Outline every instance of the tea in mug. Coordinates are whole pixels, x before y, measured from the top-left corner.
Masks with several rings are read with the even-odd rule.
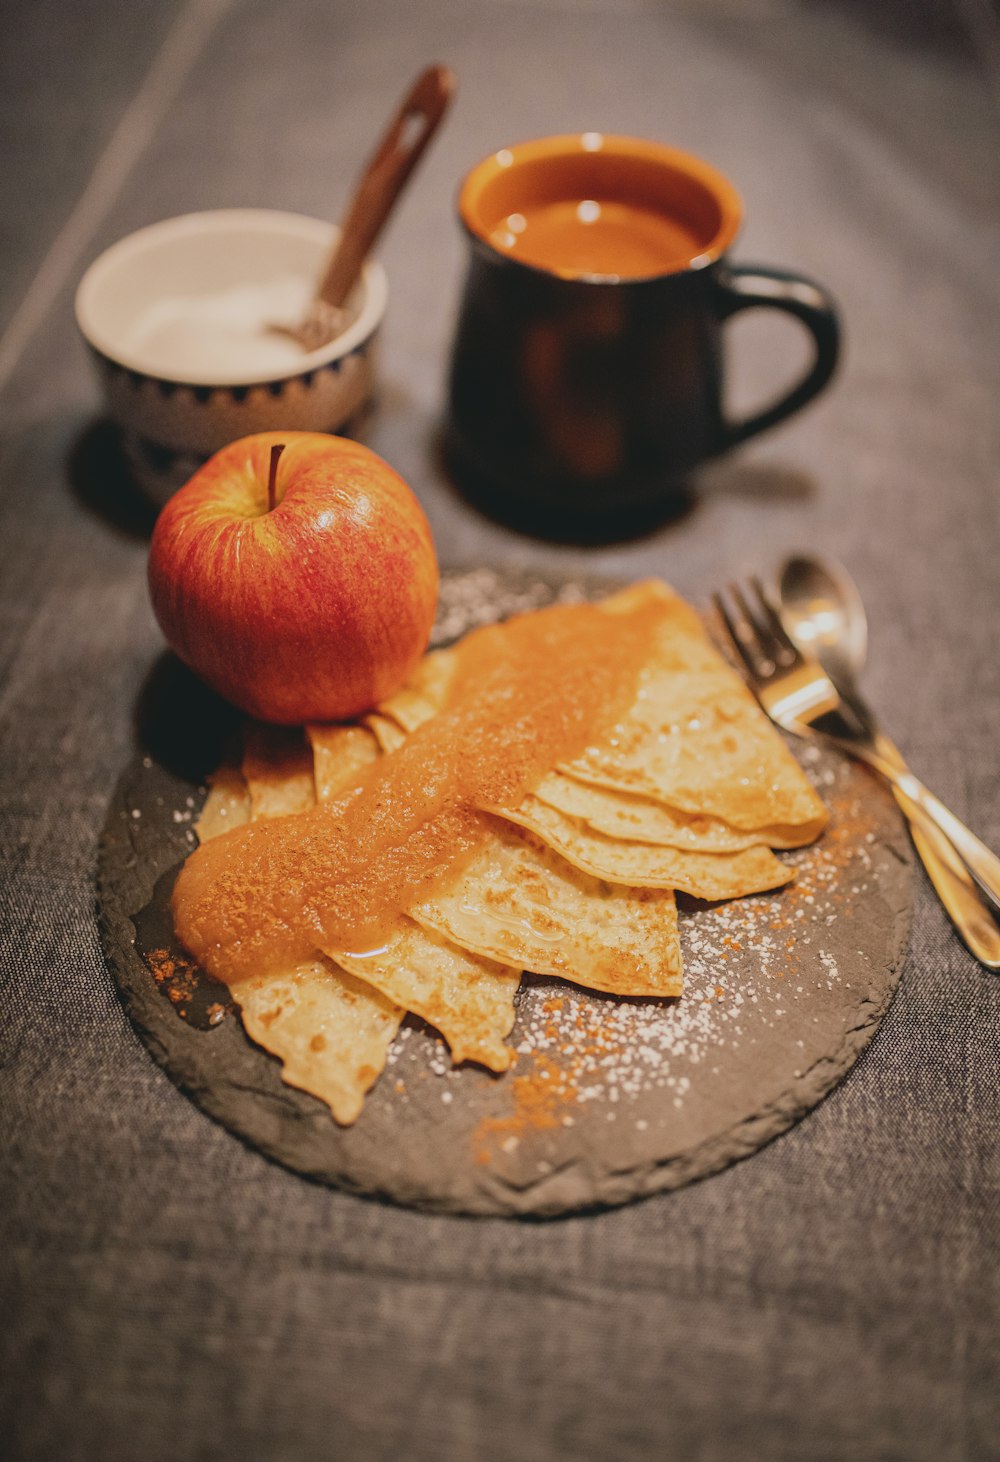
[[[548,201],[525,205],[502,220],[489,234],[489,242],[499,251],[532,266],[569,278],[600,278],[615,280],[654,277],[687,268],[702,250],[698,235],[685,221],[636,201],[589,198]]]

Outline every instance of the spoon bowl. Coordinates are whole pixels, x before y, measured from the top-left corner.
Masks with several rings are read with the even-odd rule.
[[[780,619],[789,637],[804,653],[814,656],[883,757],[897,801],[908,820],[913,841],[930,878],[948,914],[969,950],[987,968],[1000,971],[1000,928],[990,910],[1000,908],[992,882],[986,883],[961,857],[957,847],[943,832],[941,817],[927,817],[928,805],[935,802],[911,775],[899,750],[878,728],[874,716],[855,686],[866,659],[868,638],[866,614],[858,591],[846,570],[833,561],[805,555],[787,557],[775,576]],[[973,838],[940,804],[935,804],[977,862],[981,851],[995,865],[993,855]],[[989,908],[983,901],[984,890],[990,899]],[[921,794],[915,801],[914,790]]]
[[[833,560],[795,554],[786,559],[777,574],[777,586],[782,618],[791,637],[817,658],[840,688],[860,675],[867,657],[868,637],[867,618],[859,592],[847,572]]]

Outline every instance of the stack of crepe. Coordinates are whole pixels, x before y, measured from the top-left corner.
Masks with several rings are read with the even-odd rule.
[[[408,1011],[443,1035],[454,1062],[475,1061],[499,1073],[511,1065],[515,999],[522,971],[554,976],[614,997],[678,997],[683,989],[675,890],[714,902],[779,888],[793,874],[772,852],[813,842],[828,821],[824,806],[738,676],[720,659],[693,610],[662,583],[643,583],[602,602],[608,615],[625,612],[654,595],[666,609],[631,707],[609,734],[569,763],[552,768],[516,807],[490,808],[490,837],[444,889],[398,918],[385,942],[375,950],[322,949],[312,961],[242,981],[234,989],[249,1036],[282,1061],[284,1080],[321,1098],[342,1125],[355,1121]],[[240,763],[219,768],[197,827],[202,841],[247,821],[293,814],[342,792],[378,757],[392,756],[406,738],[445,706],[457,657],[447,649],[428,653],[407,685],[359,724],[306,727],[304,733],[249,725]]]

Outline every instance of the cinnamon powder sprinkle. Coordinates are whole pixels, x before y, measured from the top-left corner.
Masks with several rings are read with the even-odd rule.
[[[221,987],[209,979],[194,962],[178,952],[161,947],[142,952],[145,961],[161,994],[171,1003],[179,1017],[201,1028],[213,1028],[221,1023],[234,1007],[229,1000],[216,998]]]
[[[678,1000],[618,1000],[577,991],[553,994],[551,982],[527,983],[523,989],[516,1032],[518,1071],[509,1084],[511,1110],[502,1116],[482,1119],[472,1135],[473,1158],[482,1166],[500,1164],[533,1137],[575,1123],[582,1109],[597,1102],[604,1110],[604,1121],[630,1121],[640,1132],[650,1124],[630,1110],[635,1100],[654,1089],[662,1090],[669,1106],[682,1107],[693,1087],[723,1068],[729,1048],[741,1048],[751,1037],[750,1028],[779,1026],[798,1003],[831,997],[843,980],[834,954],[822,947],[823,929],[849,919],[867,892],[876,817],[856,778],[842,763],[831,768],[807,746],[802,759],[831,807],[831,825],[818,845],[781,855],[796,868],[796,881],[773,893],[711,906],[679,901],[686,993]],[[798,1040],[804,1066],[823,1053],[810,1053],[807,1040]]]
[[[160,948],[147,952],[146,960],[155,981],[163,994],[174,1003],[179,1005],[189,1003],[193,996],[199,977],[198,967],[193,962],[164,948]]]

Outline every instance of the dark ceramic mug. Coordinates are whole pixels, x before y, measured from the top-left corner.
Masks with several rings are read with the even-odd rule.
[[[588,133],[526,142],[488,157],[467,176],[459,196],[459,214],[472,247],[451,364],[449,441],[461,469],[469,469],[496,501],[517,510],[597,510],[655,502],[671,494],[689,469],[779,422],[806,404],[828,383],[837,362],[839,333],[835,305],[821,286],[786,270],[732,265],[725,255],[743,219],[741,200],[732,185],[706,162],[682,152],[638,139]],[[723,322],[754,306],[780,309],[801,321],[814,338],[815,356],[803,378],[780,399],[744,420],[729,421],[723,409]]]

